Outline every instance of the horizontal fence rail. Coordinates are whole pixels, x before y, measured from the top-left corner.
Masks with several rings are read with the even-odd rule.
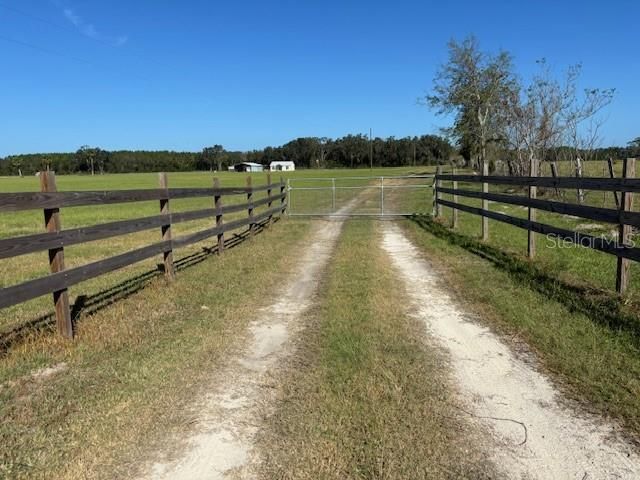
[[[42,192],[0,193],[0,213],[40,209],[44,210],[47,233],[0,239],[0,260],[45,250],[49,252],[51,274],[8,287],[0,289],[0,308],[6,308],[53,292],[59,334],[68,337],[73,336],[68,297],[68,288],[82,282],[162,254],[164,258],[165,275],[170,279],[174,277],[173,250],[217,236],[219,253],[224,250],[224,233],[246,226],[253,232],[255,225],[265,222],[270,225],[274,217],[285,213],[287,208],[287,193],[284,179],[274,184],[268,174],[267,185],[252,186],[249,176],[246,187],[220,187],[216,178],[213,188],[167,188],[136,190],[57,192],[54,172],[40,172]],[[151,216],[64,230],[60,226],[60,209],[67,207],[93,206],[145,201],[160,201],[160,215]],[[70,269],[64,269],[64,247],[150,230],[160,228],[162,232],[161,241],[121,254]],[[214,208],[171,213],[169,208],[170,200],[211,196]],[[214,227],[177,237],[171,236],[171,225],[206,218],[215,219]],[[223,205],[223,197],[246,194],[247,202],[239,204]],[[225,214],[247,211],[247,217],[224,222]],[[267,198],[253,200],[253,192],[267,192]],[[167,185],[167,174],[159,174],[160,187]],[[266,205],[266,210],[254,215],[254,209]]]
[[[618,260],[618,266],[616,280],[616,290],[621,294],[625,292],[628,285],[629,275],[629,261],[640,261],[640,248],[636,248],[632,241],[632,227],[640,229],[640,213],[632,211],[633,193],[640,192],[640,179],[635,179],[635,159],[628,159],[624,162],[623,178],[571,177],[539,177],[535,176],[521,177],[478,175],[437,174],[435,182],[435,208],[436,217],[441,216],[441,206],[453,208],[453,228],[457,226],[457,211],[461,211],[521,228],[527,230],[529,235],[528,248],[529,257],[533,258],[535,254],[535,233],[547,235],[616,256]],[[616,225],[618,229],[617,239],[609,239],[553,226],[536,221],[536,210],[577,217]],[[556,189],[594,190],[615,193],[617,209],[538,199],[536,187],[544,187]],[[528,208],[528,219],[489,210],[489,201]],[[488,192],[488,185],[527,187],[528,192],[527,196]],[[459,203],[459,197],[482,200],[482,208]],[[458,188],[458,182],[482,184],[482,190],[478,191]],[[488,240],[488,225],[483,223],[483,240]],[[452,201],[441,198],[443,194],[452,195]],[[443,186],[443,182],[451,182],[452,186]]]
[[[487,183],[496,185],[529,186],[570,189],[580,189],[619,192],[631,192],[636,193],[640,192],[640,179],[628,178],[586,177],[524,177],[469,175],[454,175],[444,174],[438,176],[438,179],[444,181],[451,181],[455,180],[460,182],[475,183]]]
[[[91,206],[169,199],[179,199],[228,195],[246,194],[251,191],[255,192],[268,190],[268,184],[251,188],[247,187],[203,188],[140,189],[136,190],[96,191],[62,192],[43,193],[35,192],[11,193],[0,193],[0,209],[5,212],[38,209],[48,209],[68,207]]]

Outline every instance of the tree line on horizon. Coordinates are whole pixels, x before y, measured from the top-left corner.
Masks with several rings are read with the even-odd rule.
[[[243,162],[254,162],[267,166],[273,161],[290,160],[296,163],[297,168],[368,168],[372,162],[374,167],[414,166],[454,164],[458,166],[465,166],[470,162],[446,138],[435,135],[426,135],[418,137],[392,138],[374,138],[371,143],[374,158],[371,163],[369,139],[364,135],[348,135],[335,140],[315,137],[298,138],[278,147],[270,147],[246,152],[226,150],[220,145],[205,148],[199,152],[155,151],[133,151],[129,150],[109,151],[98,148],[82,147],[75,152],[13,155],[0,159],[0,176],[32,175],[39,171],[52,170],[62,174],[83,174],[124,173],[199,171],[221,171],[232,165]],[[640,156],[640,136],[624,147],[616,146],[595,149],[589,160],[619,159]],[[555,159],[565,159],[571,152],[571,148],[566,146],[553,149],[546,153]]]
[[[446,138],[436,135],[428,135],[400,138],[373,138],[370,143],[367,136],[360,134],[351,134],[337,139],[322,137],[305,137],[295,139],[283,145],[245,152],[227,150],[221,145],[206,147],[199,152],[106,150],[96,147],[83,146],[75,152],[59,153],[40,153],[13,155],[0,159],[0,175],[32,175],[39,171],[52,170],[62,174],[83,174],[196,171],[221,171],[232,165],[243,162],[254,162],[267,166],[273,161],[294,161],[297,168],[353,168],[368,167],[372,164],[377,167],[412,166],[443,164],[449,162],[456,150]]]

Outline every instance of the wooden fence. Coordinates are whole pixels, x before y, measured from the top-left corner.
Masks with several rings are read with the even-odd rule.
[[[245,187],[221,187],[217,178],[211,188],[168,188],[167,174],[159,173],[159,189],[57,192],[54,172],[40,172],[41,192],[11,193],[0,193],[0,212],[13,212],[43,208],[46,233],[4,239],[0,239],[0,260],[39,251],[48,251],[51,275],[0,289],[0,308],[6,308],[46,294],[53,294],[58,332],[65,337],[73,337],[73,329],[67,288],[84,281],[108,273],[158,255],[162,255],[165,277],[174,279],[173,250],[213,237],[217,237],[218,252],[224,252],[224,233],[247,225],[252,235],[256,225],[262,222],[270,225],[274,216],[285,214],[287,203],[286,187],[282,177],[278,183],[272,183],[269,174],[267,185],[253,186],[249,176]],[[160,215],[113,222],[74,229],[61,230],[61,207],[92,206],[159,200]],[[161,241],[121,254],[71,269],[65,269],[64,247],[148,230],[160,228]],[[170,200],[210,196],[213,208],[174,213],[170,212]],[[174,238],[171,230],[172,224],[215,217],[215,226],[201,231]],[[223,197],[246,194],[246,203],[223,205]],[[225,222],[225,214],[245,211],[248,217]],[[266,198],[254,201],[253,193],[266,190]],[[253,209],[266,205],[266,211],[256,215]]]
[[[536,177],[535,172],[529,177],[489,176],[485,170],[483,175],[462,175],[437,173],[435,181],[435,194],[436,216],[442,215],[441,206],[450,207],[454,212],[452,226],[457,227],[457,210],[482,216],[482,240],[489,240],[489,229],[486,220],[491,219],[528,230],[528,256],[533,259],[536,249],[535,233],[547,235],[617,256],[616,291],[622,295],[628,287],[630,261],[640,261],[640,248],[636,248],[632,241],[632,227],[640,228],[640,213],[632,211],[633,193],[640,193],[640,179],[635,179],[635,159],[627,159],[624,163],[623,178]],[[536,221],[536,210],[568,215],[618,225],[618,236],[617,240],[598,237],[583,233],[556,227]],[[560,189],[591,190],[614,192],[618,208],[614,209],[537,199],[537,187]],[[528,218],[520,218],[489,210],[489,201],[512,205],[528,207]],[[528,188],[527,196],[497,193],[489,193],[488,184]],[[482,208],[466,205],[458,202],[458,197],[472,198],[482,200]],[[482,183],[481,191],[458,188],[458,182]],[[443,199],[442,194],[453,194],[453,201]],[[452,182],[451,187],[444,187],[442,182]]]

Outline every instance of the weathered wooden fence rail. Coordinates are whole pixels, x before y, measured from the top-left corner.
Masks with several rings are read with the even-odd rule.
[[[54,172],[42,172],[40,176],[41,192],[11,193],[0,193],[0,212],[14,212],[38,209],[44,210],[46,233],[9,238],[0,240],[0,259],[48,250],[51,274],[16,285],[0,289],[0,308],[5,308],[48,294],[53,294],[56,313],[56,320],[59,333],[66,337],[73,337],[73,331],[67,288],[84,281],[122,268],[158,255],[162,255],[165,275],[170,279],[174,278],[173,250],[217,236],[219,252],[224,250],[224,233],[245,226],[253,232],[255,225],[265,221],[270,222],[274,215],[282,215],[287,209],[287,195],[284,180],[272,184],[269,175],[267,185],[253,186],[249,177],[245,187],[220,187],[219,182],[216,178],[212,188],[168,188],[167,177],[164,173],[159,174],[160,189],[99,191],[57,192]],[[125,253],[66,270],[64,263],[64,247],[148,230],[158,228],[161,232],[161,241]],[[69,207],[92,206],[149,201],[160,201],[160,214],[152,216],[65,230],[61,228],[61,208]],[[213,203],[213,208],[171,213],[170,200],[210,196]],[[214,227],[179,237],[172,237],[171,225],[206,218],[215,219]],[[246,195],[247,203],[223,205],[223,196]],[[247,217],[225,222],[224,215],[236,212],[247,212]],[[253,193],[267,191],[267,198],[253,200]],[[266,205],[268,209],[258,214],[254,214],[254,209]],[[278,206],[272,207],[272,203],[279,200]]]
[[[530,177],[515,177],[505,176],[436,174],[435,188],[436,216],[441,216],[440,205],[483,217],[482,239],[487,240],[489,235],[488,226],[484,220],[491,219],[527,230],[529,234],[528,249],[529,257],[535,257],[535,233],[547,235],[614,255],[618,258],[616,288],[619,293],[624,293],[628,285],[630,260],[640,261],[640,248],[636,248],[632,241],[632,227],[640,228],[640,213],[632,211],[633,193],[640,192],[640,179],[635,179],[635,159],[627,159],[624,163],[623,178]],[[621,194],[617,209],[605,208],[547,200],[537,199],[537,187],[560,189],[590,190],[607,191]],[[535,210],[568,215],[618,225],[619,231],[617,239],[608,239],[557,227],[536,221]],[[488,201],[524,207],[528,207],[528,218],[521,218],[489,210]],[[489,193],[488,184],[522,187],[528,187],[527,196],[497,193]],[[482,200],[482,208],[467,205],[458,202],[459,197],[471,198]],[[458,188],[458,182],[483,184],[481,191]],[[443,199],[442,194],[453,195],[453,201]],[[442,182],[452,182],[452,187],[444,187]],[[457,226],[455,215],[453,225]]]

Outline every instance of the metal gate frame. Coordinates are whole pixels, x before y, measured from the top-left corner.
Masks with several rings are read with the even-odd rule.
[[[369,217],[401,217],[413,215],[417,212],[391,212],[385,211],[385,189],[434,189],[435,174],[426,174],[424,175],[384,176],[330,177],[294,178],[293,181],[314,181],[331,182],[332,185],[315,187],[297,187],[291,185],[292,179],[287,179],[288,205],[287,212],[289,216],[322,217],[354,217],[358,216]],[[380,189],[380,205],[378,213],[362,213],[340,212],[336,210],[336,191],[341,190],[370,190],[373,189]],[[327,191],[331,192],[332,203],[331,212],[315,213],[299,213],[295,211],[294,191],[312,191]],[[398,180],[404,179],[431,179],[431,183],[399,185],[385,185],[385,181]],[[378,181],[369,185],[357,186],[344,186],[336,185],[336,180],[365,180]],[[430,209],[432,202],[425,199],[425,206]]]

